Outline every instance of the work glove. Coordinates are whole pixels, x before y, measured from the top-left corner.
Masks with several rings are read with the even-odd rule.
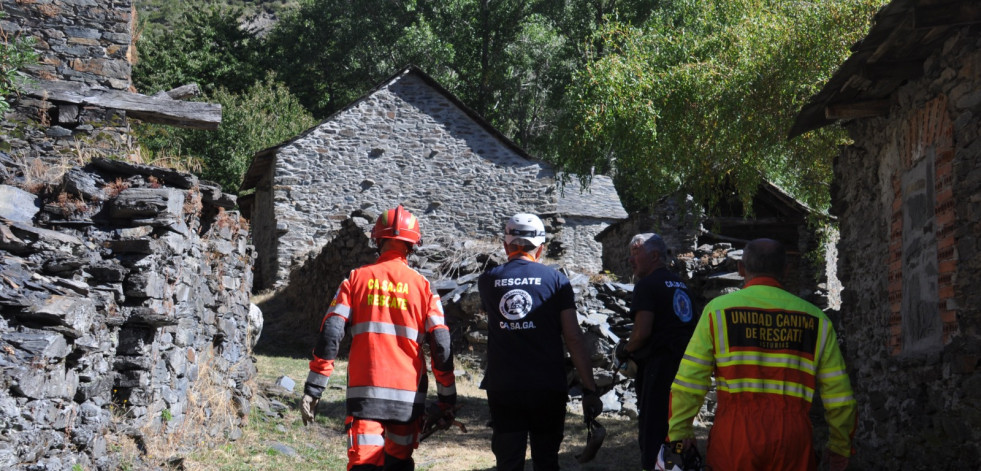
[[[321,398],[313,396],[308,394],[304,394],[301,404],[301,409],[302,419],[305,426],[314,422],[317,407]]]
[[[628,343],[626,339],[621,339],[616,345],[614,351],[614,355],[618,362],[619,363],[624,363],[630,357],[630,353],[626,349],[627,343]]]
[[[824,455],[822,461],[828,463],[827,469],[830,471],[843,471],[847,469],[849,462],[849,457],[843,456],[825,449],[823,455]]]
[[[582,403],[584,419],[587,424],[597,417],[603,410],[603,404],[597,392],[593,390],[583,389],[583,394]]]
[[[423,419],[422,431],[425,435],[432,432],[449,428],[453,423],[455,419],[455,415],[456,407],[452,404],[440,401],[436,403],[427,406]]]
[[[312,371],[310,371],[304,386],[304,396],[301,403],[301,414],[305,426],[314,422],[317,405],[319,404],[320,398],[329,381],[329,377]]]

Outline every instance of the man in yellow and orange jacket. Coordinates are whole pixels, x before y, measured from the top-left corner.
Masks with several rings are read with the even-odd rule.
[[[313,421],[317,404],[332,372],[345,326],[349,322],[352,338],[349,357],[347,395],[348,470],[412,470],[414,466],[411,456],[418,443],[428,384],[422,342],[428,338],[433,372],[437,383],[438,405],[445,423],[452,422],[456,393],[449,331],[445,323],[439,296],[431,292],[430,282],[407,265],[407,255],[421,239],[418,220],[401,205],[379,216],[371,233],[381,254],[375,263],[355,269],[341,284],[321,325],[319,338],[313,353],[301,408],[305,425]]]
[[[817,457],[812,444],[812,425],[808,415],[815,392],[819,390],[830,432],[829,442],[824,454],[833,471],[844,470],[853,451],[852,441],[857,419],[856,404],[835,330],[826,315],[819,308],[785,291],[778,280],[785,273],[785,250],[778,241],[757,238],[746,245],[738,270],[746,281],[742,290],[713,299],[705,308],[687,348],[671,389],[668,442],[682,442],[684,449],[695,446],[692,422],[711,386],[711,375],[715,375],[718,399],[715,420],[709,435],[706,460],[712,471],[785,470],[813,471],[817,468]]]

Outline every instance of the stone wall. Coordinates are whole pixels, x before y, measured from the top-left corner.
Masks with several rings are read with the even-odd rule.
[[[562,265],[579,272],[590,273],[598,273],[602,271],[602,263],[603,245],[594,238],[610,225],[609,222],[590,217],[572,216],[561,217],[561,223],[559,232],[550,243],[550,255],[552,249],[551,244],[561,245],[561,257]]]
[[[250,352],[261,327],[261,316],[250,316],[252,248],[248,243],[248,228],[236,212],[225,211],[235,203],[216,187],[204,185],[190,174],[96,158],[89,166],[70,168],[56,183],[37,189],[37,194],[24,191],[25,176],[10,168],[0,183],[0,389],[0,466],[32,470],[96,469],[145,469],[201,444],[238,438],[250,408],[256,372]],[[126,444],[144,453],[126,456]],[[173,443],[166,436],[181,437]]]
[[[679,200],[673,197],[666,197],[658,202],[650,213],[635,213],[630,215],[628,219],[609,227],[596,236],[602,246],[602,268],[624,280],[629,280],[632,275],[632,269],[629,264],[629,242],[635,234],[655,232],[662,237],[673,256],[692,253],[698,244],[698,237],[701,232],[701,220],[697,215],[701,212],[690,198]]]
[[[288,279],[290,272],[304,263],[306,258],[315,254],[340,228],[340,223],[356,210],[366,210],[377,214],[400,203],[421,219],[424,240],[498,238],[505,222],[513,213],[528,212],[545,216],[556,213],[555,173],[546,165],[528,159],[491,132],[418,74],[407,72],[276,151],[273,180],[258,185],[252,219],[274,221],[279,240],[256,238],[260,278],[256,288],[269,288]],[[276,214],[267,214],[265,204],[259,204],[264,192],[271,192]]]
[[[36,38],[35,50],[39,53],[39,63],[26,68],[25,72],[36,80],[62,80],[80,82],[90,86],[125,91],[131,88],[131,62],[136,49],[132,41],[132,32],[135,25],[135,9],[131,1],[89,0],[55,0],[40,2],[3,1],[3,11],[9,16],[0,22],[0,28],[8,37],[31,36]],[[49,102],[44,98],[22,95],[11,98],[13,109],[0,119],[0,152],[8,153],[19,166],[29,168],[38,158],[50,162],[63,161],[77,163],[93,156],[125,155],[132,147],[124,114],[113,110]]]
[[[838,275],[843,285],[840,331],[859,405],[855,463],[868,469],[959,469],[981,462],[981,400],[975,392],[981,387],[979,328],[981,297],[976,287],[981,280],[981,164],[981,141],[978,137],[981,110],[981,36],[976,28],[961,28],[924,63],[924,77],[909,82],[896,92],[889,117],[853,121],[847,127],[855,144],[844,149],[836,161],[832,211],[840,220]]]

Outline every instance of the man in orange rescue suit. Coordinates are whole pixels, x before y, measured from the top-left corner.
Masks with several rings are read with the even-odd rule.
[[[439,297],[431,292],[430,283],[407,264],[407,256],[421,239],[418,220],[401,205],[379,216],[371,234],[381,254],[376,262],[354,270],[341,284],[322,322],[304,390],[302,413],[305,425],[313,421],[317,404],[332,372],[346,323],[350,323],[352,338],[349,357],[347,396],[348,470],[413,470],[414,464],[411,455],[417,446],[428,381],[421,342],[427,337],[430,345],[432,369],[437,382],[438,407],[443,411],[443,419],[451,423],[456,396],[449,331],[446,325]]]
[[[543,252],[545,237],[544,225],[536,215],[516,214],[506,223],[504,245],[509,261],[480,275],[478,286],[483,308],[488,316],[488,342],[487,365],[481,388],[486,389],[493,433],[491,445],[499,471],[524,471],[526,448],[530,437],[532,462],[536,471],[559,470],[558,453],[563,436],[568,389],[563,339],[582,383],[583,391],[583,413],[587,423],[602,412],[602,403],[597,394],[591,364],[577,319],[573,288],[565,274],[537,262]]]
[[[855,401],[835,330],[824,313],[815,306],[785,291],[779,280],[785,273],[785,250],[778,241],[757,238],[746,245],[738,269],[746,281],[742,290],[713,299],[705,308],[689,344],[671,389],[668,442],[682,442],[667,444],[662,451],[695,446],[692,422],[710,388],[711,375],[715,374],[718,398],[715,422],[710,432],[706,460],[712,471],[746,470],[817,470],[817,459],[812,443],[812,425],[808,416],[815,389],[819,390],[830,432],[829,442],[823,456],[833,470],[844,470],[853,451],[852,442],[857,418]]]

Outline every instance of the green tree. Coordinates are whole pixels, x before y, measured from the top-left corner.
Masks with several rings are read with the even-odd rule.
[[[261,40],[252,32],[241,28],[239,23],[242,13],[240,9],[226,7],[209,2],[204,5],[192,5],[185,2],[176,22],[165,28],[143,22],[143,33],[137,42],[138,60],[133,69],[133,83],[140,92],[149,94],[196,82],[206,93],[212,93],[220,86],[234,93],[242,91],[264,75],[264,71],[258,65]]]
[[[225,192],[236,193],[255,152],[280,143],[293,137],[317,123],[282,83],[277,82],[275,74],[269,74],[264,80],[256,82],[241,93],[233,93],[221,86],[206,100],[222,104],[222,122],[216,131],[177,129],[155,125],[142,125],[138,130],[141,144],[151,156],[176,156],[180,160],[187,161],[199,159],[202,165],[200,177],[220,184]]]
[[[351,102],[376,83],[405,65],[406,56],[399,52],[399,45],[406,46],[404,36],[407,29],[412,29],[416,40],[425,41],[421,44],[411,44],[411,52],[418,54],[428,48],[428,41],[436,40],[425,23],[419,21],[414,0],[307,0],[299,9],[280,20],[266,38],[265,68],[276,71],[302,103],[317,116],[326,116]],[[433,50],[439,55],[447,51],[437,45]]]
[[[24,79],[16,73],[25,66],[37,63],[37,53],[32,49],[36,40],[32,37],[21,37],[9,38],[4,30],[0,27],[0,116],[9,110],[10,105],[6,98],[19,90],[20,81]],[[0,11],[0,20],[7,16],[6,12]]]
[[[867,30],[868,22],[881,0],[781,1],[775,0],[664,0],[643,27],[610,22],[590,48],[586,66],[575,75],[566,98],[566,113],[560,121],[560,148],[555,162],[570,172],[585,176],[594,171],[612,174],[629,209],[643,209],[661,197],[683,188],[711,207],[723,182],[733,182],[743,203],[750,201],[761,177],[783,185],[813,207],[827,208],[831,160],[843,135],[837,128],[824,128],[789,143],[786,136],[796,112],[848,55],[848,47]]]

